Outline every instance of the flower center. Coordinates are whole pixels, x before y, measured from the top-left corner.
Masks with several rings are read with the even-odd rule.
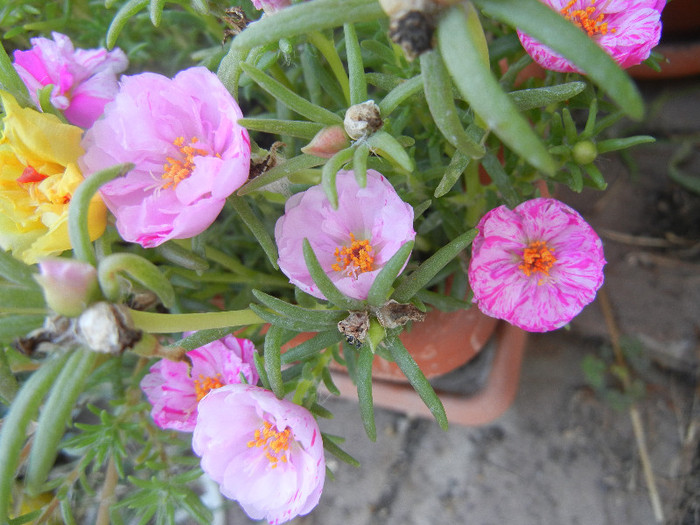
[[[553,255],[554,250],[549,248],[544,241],[534,241],[523,251],[522,260],[523,262],[519,265],[519,269],[528,277],[532,274],[538,272],[547,276],[549,275],[549,271],[557,259]]]
[[[345,271],[350,275],[356,278],[358,273],[368,272],[373,270],[374,257],[372,254],[373,248],[368,240],[356,240],[354,234],[350,233],[350,246],[337,247],[334,253],[337,263],[332,265],[332,269],[336,271]]]
[[[596,14],[595,0],[590,0],[590,5],[584,9],[571,9],[577,0],[570,0],[565,7],[560,10],[561,14],[577,26],[587,32],[590,37],[598,35],[605,35],[609,32],[614,33],[618,30],[614,28],[608,28],[608,23],[603,21],[605,16],[603,12]]]
[[[194,379],[194,384],[197,401],[198,402],[206,396],[211,390],[219,388],[225,385],[221,380],[221,374],[217,373],[215,377],[206,377],[200,374],[199,379]]]
[[[167,157],[163,169],[162,179],[165,181],[161,187],[163,189],[174,188],[183,180],[190,176],[194,168],[194,159],[199,156],[204,156],[208,155],[207,151],[194,146],[198,141],[198,137],[192,137],[187,145],[183,137],[177,137],[173,142],[180,152],[183,158],[179,160],[172,157]]]
[[[250,449],[254,447],[262,448],[272,468],[276,468],[280,462],[287,463],[287,457],[286,452],[289,448],[289,441],[292,436],[289,427],[281,432],[274,428],[270,422],[265,421],[260,429],[257,429],[254,434],[254,439],[248,442],[247,445]]]

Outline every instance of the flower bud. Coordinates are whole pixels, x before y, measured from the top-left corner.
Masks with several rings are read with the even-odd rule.
[[[307,145],[301,148],[302,152],[308,154],[324,158],[330,158],[336,153],[346,148],[350,145],[345,129],[339,125],[322,128]]]
[[[379,107],[372,99],[365,102],[351,106],[346,112],[344,120],[344,127],[347,134],[351,139],[356,140],[365,138],[381,128],[383,124],[380,113]]]
[[[597,158],[597,149],[594,143],[588,140],[584,140],[575,144],[572,151],[574,161],[580,165],[590,164]]]
[[[40,274],[34,277],[42,288],[47,305],[57,313],[69,317],[75,317],[81,314],[87,307],[91,303],[99,297],[99,289],[96,269],[90,264],[80,261],[62,258],[46,258],[39,262]]]

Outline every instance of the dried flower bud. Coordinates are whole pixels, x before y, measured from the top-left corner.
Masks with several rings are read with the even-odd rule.
[[[390,300],[380,308],[376,309],[374,312],[380,324],[387,329],[393,329],[411,322],[422,322],[425,318],[426,314],[422,312],[415,306],[411,304],[401,304],[394,300]]]
[[[324,158],[330,158],[336,153],[349,146],[349,140],[344,128],[339,125],[322,128],[307,145],[301,148],[302,152],[308,154]]]
[[[96,269],[92,265],[80,261],[62,258],[46,258],[39,262],[40,275],[35,275],[36,280],[42,288],[47,305],[57,313],[69,317],[76,317],[82,313],[88,305],[99,297],[99,288]]]
[[[379,106],[371,99],[365,102],[351,106],[346,112],[344,120],[344,128],[348,136],[354,140],[365,138],[378,130],[382,127],[383,123],[381,118]]]
[[[370,327],[370,321],[368,313],[365,310],[360,312],[350,312],[349,316],[338,323],[338,330],[346,337],[346,341],[350,344],[357,347],[361,346],[364,342]]]
[[[132,347],[142,338],[142,331],[135,329],[127,308],[123,305],[104,302],[98,302],[89,307],[77,320],[76,332],[78,341],[85,345],[94,351],[102,353],[120,354]]]

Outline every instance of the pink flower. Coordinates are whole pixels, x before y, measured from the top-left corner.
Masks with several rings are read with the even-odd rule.
[[[306,515],[318,504],[325,480],[325,463],[321,434],[315,419],[307,409],[285,400],[278,400],[272,392],[254,386],[238,384],[226,386],[211,392],[200,404],[192,442],[194,452],[201,457],[202,470],[218,483],[223,495],[238,502],[249,516],[256,520],[264,518],[272,525],[286,522],[299,515]]]
[[[151,413],[156,424],[162,428],[190,432],[194,430],[199,402],[212,390],[230,384],[241,383],[241,374],[249,384],[257,383],[258,377],[253,358],[256,349],[250,340],[236,338],[232,334],[186,353],[193,363],[190,371],[185,362],[175,362],[163,359],[151,367],[150,371],[142,380],[140,385],[153,407]]]
[[[583,30],[592,38],[624,69],[639,64],[648,58],[653,47],[658,44],[661,34],[660,14],[665,5],[665,0],[541,0],[546,4],[556,10]],[[544,68],[561,72],[582,72],[569,61],[528,35],[518,31],[522,45],[534,60]]]
[[[550,331],[565,325],[594,299],[596,292],[603,282],[603,267],[605,263],[602,244],[598,236],[577,212],[556,199],[537,198],[524,202],[512,210],[504,206],[493,209],[482,218],[477,227],[479,233],[473,242],[472,257],[468,273],[475,301],[482,312],[490,316],[503,319],[525,330],[536,332]]]
[[[259,10],[263,9],[267,13],[272,13],[279,10],[291,5],[291,0],[252,0],[253,6]]]
[[[240,108],[216,76],[205,68],[195,67],[180,72],[172,80],[152,72],[123,78],[118,96],[105,108],[105,114],[86,134],[82,144],[87,153],[79,160],[85,174],[89,175],[116,164],[130,162],[136,167],[125,176],[102,186],[101,193],[108,207],[117,218],[117,229],[124,240],[138,243],[147,248],[158,246],[167,240],[193,237],[209,227],[223,208],[226,198],[247,180],[250,161],[250,144],[247,131],[236,123],[242,116]]]
[[[88,129],[102,114],[105,106],[118,92],[117,75],[127,68],[128,62],[125,54],[117,48],[109,52],[103,48],[86,50],[82,49],[75,50],[69,37],[54,31],[52,40],[40,37],[31,39],[32,50],[14,52],[14,66],[22,80],[26,85],[33,100],[38,105],[37,90],[53,83],[51,99],[52,105],[63,111],[66,118],[70,123]]]
[[[352,171],[341,171],[337,173],[338,209],[334,210],[320,185],[314,186],[303,192],[293,195],[286,203],[284,215],[276,222],[275,237],[279,252],[279,266],[294,284],[305,292],[320,298],[325,298],[311,279],[303,255],[303,238],[308,239],[322,267],[340,291],[350,297],[362,300],[367,298],[369,290],[378,272],[403,244],[414,239],[412,207],[401,200],[389,182],[380,173],[368,169],[366,188],[359,188]]]

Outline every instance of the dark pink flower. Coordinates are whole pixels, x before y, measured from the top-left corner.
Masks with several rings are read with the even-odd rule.
[[[524,202],[512,210],[504,206],[493,209],[482,218],[477,227],[479,232],[472,245],[472,256],[468,273],[470,283],[479,309],[487,315],[505,320],[525,330],[536,332],[550,331],[565,325],[595,298],[596,292],[603,282],[603,267],[605,263],[602,244],[599,237],[577,212],[557,199],[537,198]]]
[[[665,5],[665,0],[540,0],[560,13],[583,30],[593,39],[624,69],[639,64],[649,57],[652,48],[658,44],[661,34],[661,12]],[[528,53],[538,64],[547,69],[563,72],[582,72],[574,64],[523,32],[518,31],[521,42]]]
[[[226,386],[213,391],[201,401],[192,442],[194,452],[201,457],[201,465],[204,472],[217,482],[223,495],[238,502],[251,519],[266,519],[272,525],[286,522],[299,515],[308,514],[317,504],[322,493],[325,477],[325,463],[322,439],[319,428],[312,414],[305,408],[285,400],[280,400],[271,392],[255,386],[239,384]]]
[[[291,5],[291,0],[252,0],[253,6],[259,10],[263,10],[267,13],[271,13],[287,7]]]
[[[403,244],[414,239],[413,218],[413,208],[402,200],[388,181],[376,170],[367,170],[367,183],[365,189],[358,186],[353,171],[339,171],[336,180],[338,195],[338,208],[334,210],[321,185],[314,186],[305,191],[294,195],[286,202],[284,215],[276,222],[275,237],[279,252],[279,266],[291,282],[307,293],[323,299],[323,295],[313,282],[306,266],[303,254],[303,238],[308,239],[322,267],[340,291],[350,297],[361,300],[366,299],[374,279],[381,269]]]
[[[66,118],[70,123],[88,129],[102,114],[105,106],[118,92],[117,75],[127,69],[128,61],[125,54],[118,48],[108,51],[104,48],[84,50],[74,48],[70,38],[54,31],[52,40],[40,37],[31,39],[32,49],[25,51],[14,51],[14,67],[27,87],[34,102],[38,105],[37,90],[53,83],[51,104],[63,111]]]
[[[172,79],[152,73],[123,77],[119,94],[106,108],[104,116],[86,134],[82,144],[87,153],[79,161],[86,176],[120,163],[133,163],[136,167],[126,175],[103,186],[101,191],[104,201],[117,219],[116,226],[123,239],[150,248],[172,239],[190,238],[206,230],[221,212],[227,198],[247,180],[250,166],[250,144],[247,131],[236,122],[243,116],[239,106],[216,76],[202,66],[181,71]]]
[[[212,390],[228,384],[241,383],[241,374],[249,384],[257,383],[258,377],[253,358],[255,347],[250,340],[237,338],[231,334],[223,338],[186,353],[193,363],[190,371],[185,362],[175,362],[163,359],[151,367],[150,371],[142,380],[140,385],[153,407],[151,413],[156,424],[162,428],[190,432],[194,430],[197,415],[198,403]]]

